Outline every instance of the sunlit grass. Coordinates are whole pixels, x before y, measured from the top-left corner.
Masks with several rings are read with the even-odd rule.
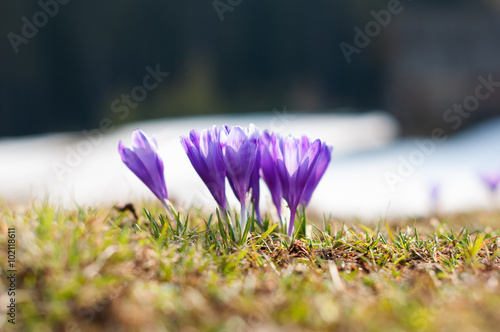
[[[392,221],[369,225],[332,220],[319,220],[314,225],[308,222],[290,239],[282,227],[267,219],[261,228],[252,220],[247,231],[236,228],[233,234],[217,214],[210,216],[180,210],[179,223],[171,222],[159,206],[135,204],[138,221],[129,210],[97,209],[62,210],[46,203],[35,203],[19,212],[4,205],[0,207],[0,248],[7,253],[7,228],[16,228],[17,316],[15,327],[7,322],[5,312],[0,318],[0,328],[33,331],[134,331],[197,331],[279,330],[406,331],[496,331],[500,325],[500,247],[500,214],[483,212],[429,219]],[[2,277],[0,294],[6,299],[7,282]]]

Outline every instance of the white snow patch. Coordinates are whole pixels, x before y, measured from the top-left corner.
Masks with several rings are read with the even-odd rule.
[[[361,115],[315,114],[247,115],[212,116],[143,122],[126,125],[107,135],[67,173],[59,179],[53,168],[56,163],[66,164],[70,148],[76,151],[77,145],[86,140],[82,134],[53,134],[41,136],[0,140],[0,196],[8,201],[19,202],[46,198],[68,207],[79,205],[106,205],[155,198],[149,191],[122,162],[117,151],[118,140],[123,140],[128,147],[131,143],[131,132],[139,127],[149,135],[157,136],[159,152],[163,158],[168,192],[183,206],[197,206],[209,211],[215,207],[215,202],[192,167],[179,142],[180,135],[187,135],[191,129],[201,130],[214,125],[246,125],[253,123],[262,130],[267,129],[297,136],[305,134],[312,138],[319,138],[334,146],[332,162],[312,198],[310,208],[328,215],[374,219],[397,216],[416,216],[428,214],[431,205],[430,187],[439,182],[441,189],[438,207],[443,211],[459,211],[489,207],[491,203],[489,194],[476,173],[483,170],[500,170],[500,119],[489,122],[437,144],[435,149],[393,192],[384,177],[387,172],[397,173],[400,162],[399,157],[408,158],[417,148],[414,138],[395,140],[400,128],[392,117],[382,112],[374,112]],[[262,181],[262,207],[274,214],[269,193]],[[228,185],[227,192],[230,203],[237,203]]]

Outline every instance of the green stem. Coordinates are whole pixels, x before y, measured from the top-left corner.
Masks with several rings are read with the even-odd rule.
[[[245,202],[243,199],[243,202],[241,205],[240,218],[241,231],[242,233],[245,229],[247,221],[246,205],[244,202]]]
[[[296,213],[296,208],[291,208],[290,211],[290,219],[288,232],[288,236],[292,236],[294,224]]]

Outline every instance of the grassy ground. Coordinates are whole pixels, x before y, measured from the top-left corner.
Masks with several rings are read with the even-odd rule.
[[[430,219],[381,222],[377,225],[364,226],[358,223],[344,224],[337,220],[326,222],[317,229],[308,225],[308,234],[291,239],[280,233],[279,226],[273,229],[268,225],[251,233],[247,241],[232,241],[215,220],[192,212],[186,229],[162,225],[159,214],[164,212],[155,206],[136,205],[138,221],[130,211],[111,209],[63,211],[47,204],[36,203],[19,213],[4,205],[0,206],[0,245],[4,275],[0,282],[0,330],[51,331],[300,331],[310,330],[333,331],[497,331],[500,324],[500,232],[500,214],[482,212]],[[9,324],[6,312],[9,282],[5,277],[7,266],[8,228],[16,228],[16,325]],[[148,219],[144,207],[152,213]]]

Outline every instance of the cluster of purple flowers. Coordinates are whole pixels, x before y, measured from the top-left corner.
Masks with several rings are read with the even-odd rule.
[[[247,220],[247,196],[251,192],[250,199],[253,204],[258,222],[262,222],[259,206],[260,189],[259,185],[260,177],[264,180],[270,191],[280,219],[282,219],[281,202],[284,198],[290,209],[290,218],[288,234],[292,234],[297,208],[302,204],[307,207],[314,191],[329,165],[333,148],[318,139],[312,142],[305,135],[298,139],[291,136],[285,137],[265,131],[261,134],[257,128],[251,124],[248,128],[237,126],[206,129],[200,133],[195,130],[191,131],[188,137],[181,137],[181,143],[192,165],[213,196],[219,207],[225,215],[227,208],[225,185],[226,176],[234,194],[241,204],[240,225],[244,230]],[[125,148],[120,141],[119,151],[123,161],[151,190],[167,207],[168,198],[163,172],[163,163],[157,152],[157,145],[155,139],[150,139],[138,129],[133,135],[134,149]]]

